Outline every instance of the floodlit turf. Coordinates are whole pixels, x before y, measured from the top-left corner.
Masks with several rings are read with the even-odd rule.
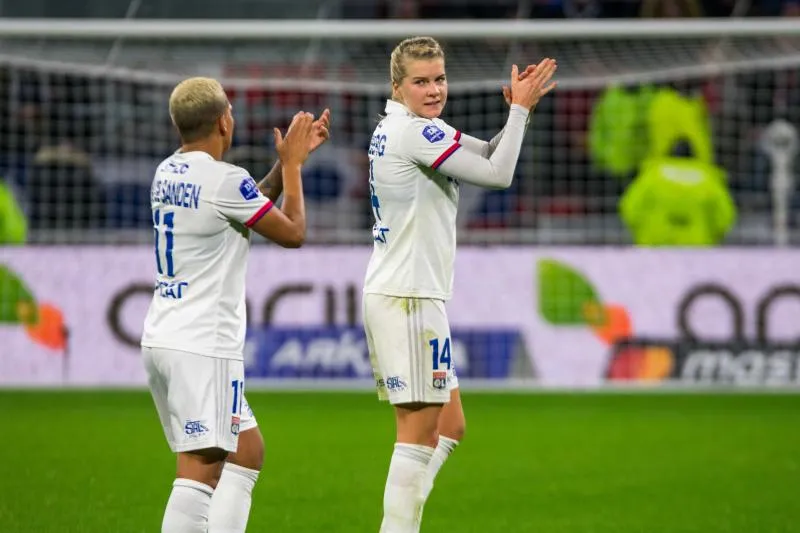
[[[609,533],[696,532],[775,533],[800,531],[800,396],[760,395],[546,394],[519,395],[467,394],[465,400],[468,422],[467,439],[444,468],[426,509],[422,532],[489,533]],[[173,460],[167,448],[149,396],[144,392],[0,392],[3,461],[0,465],[0,532],[157,532],[173,474]],[[267,439],[266,466],[254,496],[249,532],[378,532],[384,478],[393,439],[392,414],[370,394],[317,393],[306,394],[250,392],[248,396]]]

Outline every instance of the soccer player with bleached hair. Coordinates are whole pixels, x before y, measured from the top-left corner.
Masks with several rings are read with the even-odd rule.
[[[512,68],[510,85],[502,89],[510,110],[504,129],[489,142],[468,136],[439,119],[448,98],[443,49],[430,37],[413,37],[400,42],[392,53],[390,66],[392,97],[386,103],[385,115],[374,131],[369,148],[371,202],[375,221],[373,228],[374,249],[367,268],[363,299],[364,327],[380,398],[394,405],[397,435],[385,486],[381,533],[418,533],[423,507],[438,472],[464,435],[465,421],[452,354],[452,342],[444,302],[451,297],[456,239],[456,218],[460,182],[496,189],[506,188],[511,184],[528,120],[539,99],[554,88],[555,60],[547,59],[520,72],[515,64]]]
[[[162,521],[162,533],[244,533],[251,505],[251,494],[263,463],[264,441],[244,395],[245,281],[251,233],[255,232],[285,247],[300,247],[305,239],[306,225],[301,169],[309,153],[327,139],[330,113],[326,109],[316,122],[310,113],[298,112],[284,136],[276,127],[274,133],[279,160],[266,177],[257,184],[247,170],[222,162],[223,155],[231,147],[234,125],[231,105],[222,86],[211,78],[190,78],[176,85],[169,99],[170,116],[181,138],[181,148],[158,165],[152,184],[151,199],[155,247],[156,286],[145,321],[141,343],[144,363],[152,396],[170,448],[177,454],[177,473]],[[273,205],[283,191],[281,208]]]

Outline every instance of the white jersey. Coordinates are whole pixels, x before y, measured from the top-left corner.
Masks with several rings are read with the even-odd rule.
[[[511,184],[529,116],[529,110],[515,104],[510,105],[509,116],[504,129],[489,142],[465,135],[438,119],[426,119],[413,114],[402,104],[388,100],[385,117],[376,127],[369,148],[371,202],[375,219],[373,230],[374,250],[367,269],[364,292],[390,296],[428,298],[446,300],[451,297],[456,240],[456,218],[459,196],[459,181],[490,188],[505,188]]]
[[[367,271],[364,292],[393,296],[430,298],[446,300],[452,296],[453,266],[456,247],[456,218],[459,196],[459,185],[457,181],[436,171],[459,147],[459,133],[442,121],[425,119],[415,115],[399,102],[387,101],[386,115],[375,129],[369,150],[371,199],[375,221],[373,229],[374,249]]]
[[[156,274],[155,290],[145,321],[141,344],[145,347],[166,348],[226,359],[242,359],[246,324],[245,297],[245,281],[250,240],[250,226],[262,217],[274,204],[261,194],[253,178],[244,169],[215,160],[205,152],[177,152],[161,163],[156,171],[151,190],[155,247],[154,258]]]

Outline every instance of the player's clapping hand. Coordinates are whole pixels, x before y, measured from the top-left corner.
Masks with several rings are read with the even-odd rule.
[[[512,65],[511,86],[503,86],[503,95],[508,105],[515,103],[531,110],[535,107],[539,100],[557,86],[556,82],[551,81],[557,67],[556,61],[547,57],[537,65],[529,65],[524,71],[519,72],[517,65]]]
[[[512,92],[510,86],[503,85],[502,89],[503,95],[507,105],[511,106],[512,100]],[[528,65],[525,70],[519,73],[519,79],[521,80],[534,72],[537,66],[538,65]]]
[[[285,138],[278,128],[274,128],[275,145],[281,161],[283,165],[289,166],[296,165],[302,165],[306,160],[309,154],[312,143],[314,118],[312,114],[300,111],[295,115],[288,129]]]
[[[330,125],[330,110],[326,108],[317,120],[312,123],[312,136],[309,148],[309,152],[312,152],[327,141],[330,135],[329,131]]]

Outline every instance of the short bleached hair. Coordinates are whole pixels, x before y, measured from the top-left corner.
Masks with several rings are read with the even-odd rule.
[[[194,142],[209,136],[213,131],[217,120],[223,115],[230,105],[226,94],[221,84],[212,78],[198,77],[192,77],[180,82],[172,91],[169,101],[169,110],[172,121],[179,133],[183,142]]]

